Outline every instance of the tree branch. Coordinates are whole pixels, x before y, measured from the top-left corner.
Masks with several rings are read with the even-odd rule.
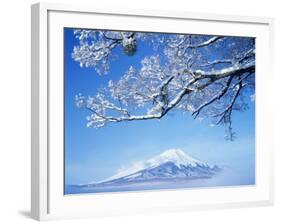
[[[233,78],[233,76],[230,76],[227,81],[223,88],[215,95],[208,101],[207,101],[199,106],[192,114],[194,117],[195,119],[198,116],[201,110],[215,101],[220,99],[227,91],[230,85]]]
[[[208,40],[198,44],[190,45],[189,44],[188,48],[198,48],[205,47],[217,41],[218,40],[222,39],[224,37],[220,36],[216,36],[214,37],[213,37],[209,39]]]
[[[195,115],[195,119],[197,117],[201,110],[222,97],[227,91],[233,78],[241,76],[242,73],[253,70],[253,66],[244,66],[240,68],[231,69],[223,70],[226,72],[218,71],[214,72],[211,74],[207,74],[199,72],[196,72],[197,76],[189,81],[168,104],[164,104],[162,101],[158,101],[157,107],[161,106],[161,110],[157,113],[153,114],[137,115],[132,115],[126,110],[122,108],[116,106],[112,103],[107,103],[103,106],[104,110],[109,109],[115,110],[121,113],[119,117],[114,116],[102,115],[95,111],[95,114],[103,119],[104,122],[114,122],[131,121],[142,120],[159,119],[166,115],[170,110],[174,108],[179,104],[183,97],[187,95],[192,93],[201,91],[218,80],[229,77],[227,81],[222,89],[208,101],[202,104],[194,111],[192,115]],[[224,111],[214,116],[222,116],[219,122],[220,123],[223,118],[228,111],[232,109],[234,103],[239,94],[242,84],[241,85],[243,79],[238,79],[239,87],[230,104]],[[154,99],[161,94],[161,90],[171,82],[176,76],[170,76],[160,85],[160,89],[158,93],[153,95]],[[193,87],[192,86],[200,80],[204,79],[209,80],[203,84]],[[92,108],[89,109],[94,112]],[[122,116],[121,114],[125,115],[127,116]]]

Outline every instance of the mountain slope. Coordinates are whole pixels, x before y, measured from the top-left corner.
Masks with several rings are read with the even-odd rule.
[[[196,159],[190,156],[181,150],[177,149],[170,149],[155,157],[151,159],[144,162],[139,162],[134,164],[128,168],[120,171],[115,175],[105,180],[95,183],[88,184],[87,186],[103,186],[120,185],[136,183],[155,182],[179,180],[189,180],[201,178],[210,178],[222,169],[217,166],[211,166],[206,163]]]

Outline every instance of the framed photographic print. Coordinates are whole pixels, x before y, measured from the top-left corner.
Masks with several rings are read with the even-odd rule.
[[[272,19],[266,18],[231,16],[178,12],[110,10],[79,6],[40,3],[32,6],[32,201],[32,215],[35,219],[42,220],[58,218],[93,217],[212,208],[269,205],[273,201],[272,184],[272,143],[269,98],[272,53]]]

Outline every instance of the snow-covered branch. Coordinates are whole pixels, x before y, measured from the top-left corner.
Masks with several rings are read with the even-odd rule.
[[[215,36],[213,37],[212,37],[205,41],[200,43],[195,44],[191,44],[187,47],[192,48],[196,48],[205,47],[211,44],[212,44],[220,39],[224,38],[221,36]]]
[[[196,98],[196,95],[207,90],[211,86],[218,82],[222,83],[223,87],[219,92],[211,94],[209,99],[201,104],[197,109],[191,112],[197,117],[203,108],[219,100],[226,94],[233,80],[235,80],[241,83],[240,76],[246,73],[251,75],[254,71],[254,65],[250,65],[244,66],[215,71],[209,74],[194,71],[197,77],[189,79],[185,86],[175,90],[173,87],[177,88],[180,74],[172,75],[162,81],[160,77],[158,81],[161,83],[157,86],[151,86],[152,93],[146,91],[135,77],[141,77],[142,80],[146,79],[145,74],[141,72],[137,74],[133,73],[130,73],[130,77],[126,77],[126,81],[125,83],[121,80],[115,83],[110,82],[108,98],[104,96],[99,95],[95,98],[91,97],[87,99],[77,95],[77,102],[80,102],[79,106],[87,108],[93,113],[88,119],[88,126],[101,127],[108,123],[117,122],[142,120],[159,119],[168,113],[172,108],[181,108],[184,102],[181,102],[184,97],[192,96]],[[138,108],[144,107],[148,109],[146,113],[138,114],[134,114],[134,111],[129,111],[129,106],[135,103]],[[218,114],[222,116],[226,114],[232,106],[228,106],[224,111]],[[232,105],[237,97],[237,96],[229,103]],[[121,102],[122,106],[120,107],[115,105]]]
[[[84,108],[89,111],[88,122],[89,127],[99,128],[111,123],[156,119],[160,119],[171,111],[180,111],[189,112],[196,118],[210,118],[215,125],[220,124],[228,124],[229,138],[233,140],[232,123],[231,117],[234,110],[244,110],[245,104],[243,97],[243,92],[254,87],[255,63],[255,45],[252,38],[243,38],[194,35],[155,35],[133,32],[89,32],[77,31],[77,36],[80,41],[80,45],[74,48],[73,59],[87,66],[93,66],[101,75],[109,71],[109,62],[112,50],[118,46],[122,46],[125,53],[131,55],[136,49],[138,41],[145,40],[153,46],[157,45],[157,50],[153,55],[145,57],[141,62],[141,66],[130,66],[124,74],[120,74],[120,79],[114,81],[110,80],[107,86],[99,90],[95,96],[86,97],[81,94],[76,95],[76,103],[79,108]]]

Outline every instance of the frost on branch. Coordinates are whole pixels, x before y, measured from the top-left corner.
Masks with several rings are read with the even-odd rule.
[[[191,113],[193,117],[200,120],[208,118],[214,126],[221,124],[226,125],[226,139],[234,140],[235,135],[232,125],[232,116],[234,111],[246,111],[249,100],[245,100],[244,95],[250,91],[253,96],[255,85],[255,46],[254,39],[250,38],[191,35],[159,35],[128,32],[100,32],[79,30],[76,34],[80,41],[80,45],[74,48],[73,58],[84,66],[93,66],[99,74],[104,74],[110,69],[109,62],[111,50],[119,44],[123,46],[129,44],[126,54],[133,55],[137,46],[137,40],[143,40],[154,49],[154,54],[143,58],[141,65],[136,67],[129,65],[127,70],[124,74],[120,74],[120,79],[116,81],[110,81],[105,88],[101,88],[95,96],[86,97],[80,94],[76,96],[76,103],[78,107],[83,108],[89,111],[87,127],[100,128],[108,124],[113,123],[154,119],[160,119],[171,111],[179,111]],[[127,43],[127,38],[134,38]]]
[[[74,47],[72,57],[75,61],[79,62],[81,67],[93,67],[99,75],[107,74],[110,68],[110,62],[114,57],[112,50],[118,46],[122,47],[125,54],[130,56],[134,55],[137,49],[137,40],[145,41],[147,39],[154,39],[158,36],[147,33],[124,32],[108,31],[82,30],[79,29],[74,31],[74,35],[79,41],[79,45]]]

